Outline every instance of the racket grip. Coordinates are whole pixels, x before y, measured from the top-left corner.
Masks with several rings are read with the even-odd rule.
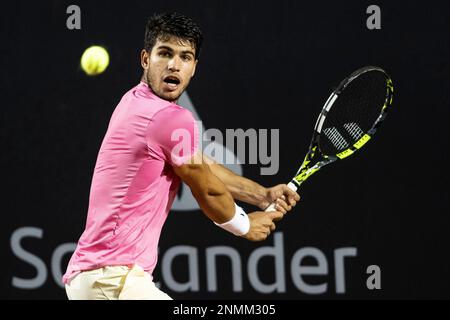
[[[286,185],[289,187],[289,188],[295,192],[296,192],[298,188],[294,183],[290,182]]]
[[[276,204],[275,202],[271,204],[264,210],[265,212],[272,211],[276,211],[275,208]],[[290,182],[289,182],[287,186],[292,190],[295,191],[297,191],[298,188],[297,187],[294,183]]]
[[[270,206],[266,208],[265,211],[266,212],[272,211],[276,211],[275,208],[276,205],[277,204],[273,203],[269,205]]]

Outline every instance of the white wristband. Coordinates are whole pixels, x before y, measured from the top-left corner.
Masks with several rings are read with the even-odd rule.
[[[235,205],[235,214],[233,218],[231,220],[221,224],[214,222],[216,225],[232,233],[237,236],[241,236],[247,234],[250,228],[250,221],[248,217],[248,216],[243,209],[236,204]]]

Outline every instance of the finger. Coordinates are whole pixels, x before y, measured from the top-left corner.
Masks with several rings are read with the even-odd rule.
[[[285,195],[287,195],[290,200],[300,201],[300,195],[296,192],[291,189],[286,185],[283,189],[284,196]]]
[[[287,202],[288,200],[288,202],[291,206],[295,206],[297,202],[297,201],[293,196],[289,196]]]
[[[261,240],[265,240],[269,235],[270,233],[270,229],[268,228],[263,228],[265,229],[260,231],[258,236]]]
[[[281,199],[277,199],[276,203],[277,203],[276,209],[283,209],[278,211],[280,211],[284,213],[291,210],[292,208],[289,204],[285,203],[287,202]]]
[[[279,205],[276,205],[275,207],[275,211],[276,210],[283,213],[284,214],[288,213],[287,212],[284,208]]]
[[[275,187],[273,188],[275,189],[272,196],[274,197],[273,200],[274,200],[281,197],[282,195],[283,197],[284,192],[283,188],[279,188]]]
[[[282,212],[278,211],[273,211],[269,213],[270,218],[274,221],[278,221],[282,219],[284,215]]]
[[[287,212],[286,209],[284,209],[282,205],[277,202],[279,201],[276,201],[275,204],[274,210],[277,211],[279,211],[283,213],[284,214],[288,213]]]
[[[274,231],[276,228],[275,222],[274,224],[273,221],[270,227],[270,231]]]

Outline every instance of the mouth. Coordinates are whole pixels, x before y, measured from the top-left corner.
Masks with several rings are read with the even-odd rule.
[[[174,76],[166,76],[163,80],[167,87],[172,91],[177,89],[181,82],[181,81],[178,77]]]

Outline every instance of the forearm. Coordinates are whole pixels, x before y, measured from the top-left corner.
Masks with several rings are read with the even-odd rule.
[[[206,184],[208,187],[197,190],[193,190],[193,194],[203,212],[212,220],[217,223],[223,223],[229,221],[234,215],[235,210],[233,197],[220,180],[212,174],[213,178]]]
[[[236,174],[222,165],[215,163],[211,163],[210,166],[211,170],[223,183],[234,199],[236,199],[259,207],[262,202],[263,204],[267,194],[267,189],[259,184],[251,180]]]
[[[184,181],[190,188],[193,194],[204,214],[210,219],[219,224],[226,222],[233,218],[235,211],[235,204],[232,196],[220,179],[212,173],[209,166],[205,164],[201,164],[199,165],[189,165],[184,169],[185,177]]]

